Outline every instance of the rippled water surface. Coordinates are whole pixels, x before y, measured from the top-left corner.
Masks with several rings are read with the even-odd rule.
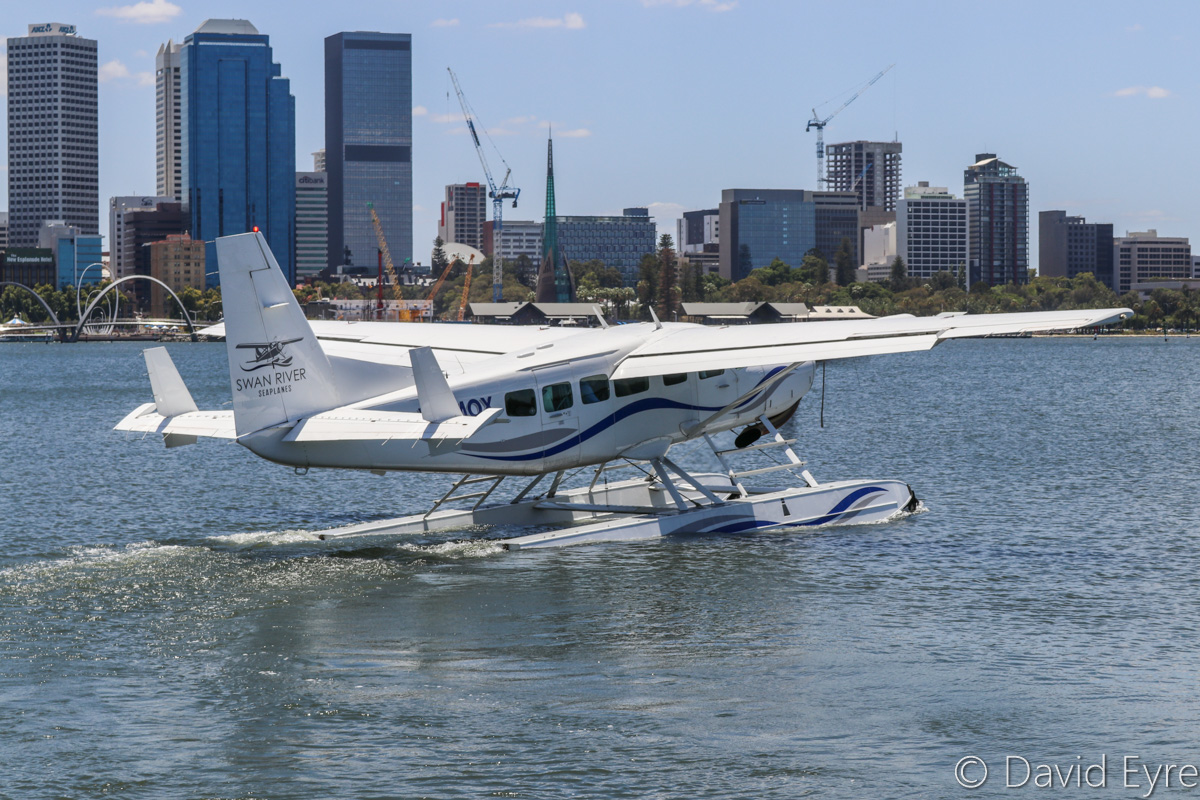
[[[994,776],[972,796],[1007,796],[1000,771],[1005,755],[1064,765],[1135,754],[1152,763],[1200,763],[1200,571],[1196,461],[1200,340],[1137,338],[961,341],[933,351],[830,365],[822,430],[817,391],[789,426],[817,479],[898,478],[911,483],[928,510],[891,524],[510,553],[461,531],[365,546],[318,544],[303,532],[419,510],[448,488],[447,478],[292,471],[257,459],[237,445],[211,442],[176,449],[110,429],[127,411],[151,398],[137,344],[3,344],[0,353],[0,797],[359,798],[597,797],[632,798],[960,797],[953,766],[967,754],[988,760]],[[218,407],[229,395],[223,344],[169,346],[200,407]],[[709,468],[712,459],[694,447],[681,454],[686,464]],[[1120,765],[1109,764],[1108,794],[1121,795]]]

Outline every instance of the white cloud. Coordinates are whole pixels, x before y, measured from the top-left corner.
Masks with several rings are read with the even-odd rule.
[[[428,108],[419,105],[412,108],[412,114],[414,117],[419,116],[424,116],[428,114]]]
[[[693,6],[717,13],[729,11],[737,7],[737,0],[642,0],[643,6],[648,7],[661,6],[665,5],[677,8]]]
[[[136,73],[131,73],[127,66],[117,59],[113,59],[101,66],[98,70],[98,82],[105,83],[115,81],[122,81],[127,79],[135,80],[139,86],[154,86],[156,82],[154,72],[144,71]]]
[[[669,202],[652,202],[647,207],[652,217],[660,220],[681,218],[687,207],[677,203]]]
[[[1154,99],[1161,99],[1171,96],[1171,92],[1163,87],[1155,86],[1133,86],[1120,89],[1114,92],[1112,96],[1121,97],[1128,97],[1142,95]]]
[[[549,121],[543,121],[539,123],[539,128],[548,129],[554,138],[584,138],[592,135],[590,130],[586,128],[566,129],[553,127]]]
[[[182,13],[181,7],[166,0],[142,0],[131,5],[98,9],[95,14],[113,17],[125,22],[131,22],[139,24],[153,24],[169,22]]]
[[[455,18],[449,19],[440,18],[433,21],[430,25],[432,27],[451,27],[459,25],[459,19]]]
[[[461,114],[446,113],[447,114],[434,114],[430,115],[430,120],[435,123],[444,124],[463,121]]]
[[[539,17],[529,18],[515,22],[499,23],[492,23],[487,27],[504,28],[531,28],[540,29],[559,28],[571,30],[578,30],[587,27],[580,13],[571,12],[566,14],[561,18],[553,18]]]
[[[98,71],[98,79],[101,83],[132,77],[130,71],[121,61],[114,59],[101,66]]]

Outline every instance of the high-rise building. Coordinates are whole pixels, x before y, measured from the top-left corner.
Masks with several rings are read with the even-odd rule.
[[[852,267],[856,268],[860,265],[859,250],[860,231],[859,226],[860,212],[857,199],[852,192],[830,191],[818,191],[811,194],[815,210],[815,247],[829,263],[831,270],[835,267],[835,258],[845,243]]]
[[[412,199],[412,73],[410,33],[344,32],[325,38],[325,162],[329,185],[329,265],[375,266],[377,242],[368,208],[370,202],[379,216],[393,259],[400,263],[413,256]]]
[[[9,238],[8,234],[9,228],[9,216],[8,212],[0,212],[0,251],[4,251],[8,249],[9,245]]]
[[[1127,232],[1126,236],[1114,238],[1113,245],[1116,279],[1115,290],[1119,296],[1131,291],[1138,284],[1152,279],[1173,280],[1186,280],[1192,278],[1192,256],[1189,240],[1185,237],[1160,237],[1155,229],[1144,232]]]
[[[179,201],[181,197],[182,173],[181,159],[182,137],[180,62],[180,45],[170,40],[161,45],[156,56],[156,191],[159,197],[168,197]]]
[[[827,180],[826,189],[830,191],[855,192],[859,208],[880,208],[895,212],[900,197],[902,144],[898,142],[882,142],[857,141],[826,145]]]
[[[976,155],[976,161],[964,171],[964,193],[968,207],[968,237],[970,252],[967,283],[968,288],[981,280],[991,286],[1010,283],[1023,284],[1028,282],[1029,253],[1028,248],[1028,186],[1024,178],[1017,174],[1017,168],[1000,160],[991,152]]]
[[[676,251],[681,254],[703,253],[706,245],[713,246],[719,244],[719,209],[712,209],[684,212],[676,226]]]
[[[297,172],[296,177],[296,244],[296,281],[315,276],[328,266],[328,189],[326,172]]]
[[[314,172],[326,172],[326,150],[323,148],[312,153],[314,166],[313,169]]]
[[[896,253],[904,260],[908,275],[914,278],[927,279],[940,272],[948,272],[965,280],[965,272],[969,258],[968,237],[968,208],[966,199],[957,198],[944,187],[931,187],[927,181],[922,181],[916,186],[906,188],[903,200],[898,204],[896,228]]]
[[[175,203],[179,202],[172,196],[120,196],[110,198],[109,233],[110,271],[113,278],[117,279],[133,273],[132,264],[126,262],[126,214],[131,211],[140,210],[153,211],[159,203]]]
[[[641,258],[656,251],[656,224],[646,208],[624,208],[622,216],[558,216],[556,220],[558,247],[562,261],[587,261],[597,259],[620,272],[625,286],[637,286]]]
[[[1039,275],[1073,278],[1082,273],[1092,273],[1097,280],[1113,289],[1113,225],[1109,223],[1087,223],[1083,216],[1068,216],[1064,210],[1051,210],[1039,212]]]
[[[294,278],[295,200],[295,105],[288,78],[282,76],[280,65],[273,62],[269,39],[246,20],[208,20],[185,38],[181,51],[180,72],[182,87],[182,201],[190,219],[190,233],[194,239],[210,241],[218,237],[260,230],[290,283]],[[209,285],[219,283],[215,246],[210,245],[207,257]]]
[[[808,252],[816,247],[832,267],[843,242],[847,242],[852,266],[859,266],[859,214],[856,197],[848,192],[766,189],[723,189],[720,210],[719,272],[721,276],[736,281],[746,277],[755,269],[767,266],[777,257],[791,266],[799,266]]]
[[[445,189],[445,198],[441,205],[438,234],[446,243],[453,242],[467,245],[484,252],[484,224],[486,220],[487,188],[476,181],[471,183],[447,185]]]
[[[530,259],[535,269],[541,258],[543,234],[543,224],[537,221],[515,220],[505,219],[498,234],[494,231],[492,220],[484,225],[485,241],[485,248],[480,248],[486,253],[502,260],[515,261],[523,255]]]
[[[8,121],[8,173],[10,240],[14,248],[35,246],[40,226],[44,220],[62,220],[89,236],[99,234],[98,161],[97,41],[77,36],[75,25],[51,23],[30,25],[26,36],[7,39]]]

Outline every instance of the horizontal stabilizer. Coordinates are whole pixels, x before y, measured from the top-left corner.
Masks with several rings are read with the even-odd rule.
[[[421,415],[426,421],[439,422],[458,416],[461,412],[452,392],[433,352],[430,347],[419,347],[409,351],[415,385],[421,410]]]
[[[491,422],[501,411],[497,408],[490,408],[476,416],[454,416],[439,422],[431,422],[419,414],[407,412],[390,412],[344,409],[327,412],[301,421],[283,438],[285,442],[372,441],[425,441],[433,443],[447,443],[465,440]]]
[[[144,354],[157,412],[165,418],[199,410],[165,347],[145,349]]]
[[[170,416],[166,416],[156,411],[156,403],[146,403],[134,410],[115,426],[115,430],[197,437],[231,439],[235,438],[233,411],[192,411]]]

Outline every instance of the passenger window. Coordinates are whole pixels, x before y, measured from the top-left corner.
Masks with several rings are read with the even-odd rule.
[[[582,404],[591,404],[608,400],[610,395],[609,383],[607,377],[602,375],[588,377],[580,380],[580,388]]]
[[[530,388],[506,393],[505,398],[505,410],[507,415],[511,417],[528,417],[536,415],[536,400],[534,391]]]
[[[564,382],[543,387],[542,391],[543,407],[546,412],[560,411],[571,408],[573,404],[572,388],[570,383]]]
[[[687,378],[687,373],[677,373],[675,374],[669,374],[662,376],[662,378],[664,385],[669,386],[679,384],[685,382]]]
[[[703,371],[699,372],[699,377],[701,380],[719,376],[723,374],[725,370],[721,370]]]
[[[649,388],[649,377],[642,377],[640,378],[634,378],[617,380],[613,381],[614,390],[617,397],[623,397],[647,391]]]

